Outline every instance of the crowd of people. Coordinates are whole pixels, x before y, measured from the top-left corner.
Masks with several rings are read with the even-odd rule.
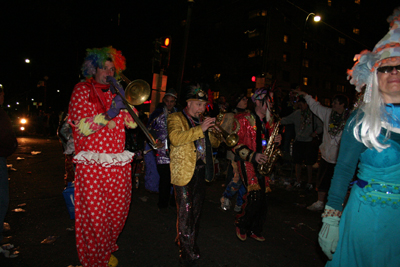
[[[316,202],[308,206],[309,211],[322,211],[322,227],[319,234],[319,244],[328,258],[327,266],[397,266],[400,256],[396,219],[400,203],[400,182],[398,178],[400,146],[400,8],[389,19],[391,28],[384,38],[378,42],[372,52],[365,50],[356,56],[357,62],[348,73],[350,81],[363,95],[356,108],[351,110],[349,100],[345,95],[334,95],[330,108],[324,106],[306,92],[298,88],[292,90],[287,96],[295,107],[289,113],[279,104],[276,85],[257,88],[251,96],[252,108],[248,108],[248,96],[242,92],[229,99],[222,97],[215,104],[219,119],[209,109],[209,96],[205,85],[197,83],[189,84],[185,96],[179,96],[174,89],[169,89],[147,121],[147,130],[156,140],[156,144],[148,144],[136,134],[130,139],[129,129],[137,129],[139,122],[134,120],[127,108],[139,116],[138,110],[124,100],[124,89],[117,80],[127,65],[121,52],[112,47],[88,49],[81,71],[86,80],[77,84],[72,93],[68,112],[59,129],[65,155],[66,183],[75,182],[75,224],[76,248],[82,266],[118,266],[118,260],[112,253],[118,250],[117,240],[128,216],[132,190],[132,162],[140,156],[145,158],[148,171],[145,178],[151,181],[152,191],[158,192],[158,207],[161,212],[169,206],[176,207],[177,218],[175,243],[179,248],[179,261],[182,266],[197,266],[201,257],[197,239],[207,182],[211,182],[215,177],[214,151],[226,140],[221,130],[237,138],[222,157],[227,161],[226,184],[220,200],[222,210],[229,210],[236,194],[235,235],[243,242],[249,237],[260,242],[265,241],[263,227],[267,218],[268,197],[271,191],[271,177],[276,161],[285,161],[285,154],[276,153],[280,148],[285,152],[292,145],[290,161],[295,171],[295,180],[287,184],[290,190],[304,188],[310,191],[318,190]],[[6,114],[0,108],[0,122],[3,129],[0,134],[0,231],[8,206],[8,186],[6,158],[14,152],[18,144]],[[182,110],[176,107],[178,97],[185,97],[186,105]],[[307,182],[302,182],[302,166],[306,166]],[[314,164],[319,161],[316,180],[312,176]],[[4,100],[4,92],[0,90],[0,105]],[[346,199],[350,183],[353,179],[350,196]],[[313,145],[318,136],[323,139]]]

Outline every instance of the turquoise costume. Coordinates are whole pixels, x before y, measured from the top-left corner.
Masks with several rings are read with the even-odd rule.
[[[387,104],[385,109],[392,115],[388,120],[397,132],[391,132],[390,139],[385,141],[386,128],[382,128],[381,134],[379,138],[380,142],[391,146],[379,152],[374,149],[369,149],[362,143],[356,140],[353,134],[355,123],[353,119],[355,111],[349,119],[342,136],[341,147],[330,190],[327,205],[339,211],[343,210],[342,204],[346,194],[349,183],[352,179],[358,163],[357,181],[353,187],[348,201],[341,217],[339,228],[339,242],[332,260],[327,263],[327,267],[340,266],[399,266],[400,262],[400,169],[400,128],[399,121],[400,105]]]

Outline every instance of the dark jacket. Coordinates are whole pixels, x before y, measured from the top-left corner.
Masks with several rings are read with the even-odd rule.
[[[7,157],[13,154],[17,148],[18,144],[15,134],[13,131],[11,121],[7,114],[6,113],[1,107],[0,109],[0,157]]]

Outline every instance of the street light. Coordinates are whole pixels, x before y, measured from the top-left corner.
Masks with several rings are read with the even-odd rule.
[[[29,64],[30,63],[30,59],[25,59],[25,63]]]
[[[300,85],[303,84],[302,77],[303,58],[303,54],[305,43],[304,38],[305,36],[306,26],[310,16],[314,16],[313,17],[314,22],[319,22],[321,21],[321,17],[320,16],[315,14],[316,13],[309,13],[306,18],[303,27],[301,41],[300,60],[299,77]]]

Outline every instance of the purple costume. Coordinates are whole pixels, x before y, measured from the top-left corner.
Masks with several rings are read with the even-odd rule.
[[[159,195],[158,206],[160,209],[167,208],[169,203],[171,202],[171,205],[174,205],[174,200],[171,196],[171,184],[170,165],[169,150],[168,148],[169,144],[167,126],[167,120],[168,114],[175,112],[177,111],[174,107],[170,112],[164,104],[160,104],[157,108],[150,116],[149,121],[148,128],[152,135],[157,139],[163,143],[163,146],[155,151],[156,154],[157,170],[159,177],[159,182],[158,189]]]

